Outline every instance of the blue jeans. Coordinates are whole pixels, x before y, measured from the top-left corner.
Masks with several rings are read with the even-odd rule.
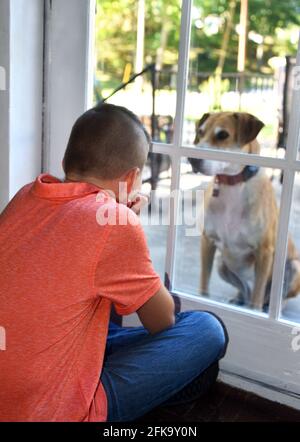
[[[133,327],[122,327],[110,321],[101,379],[102,383],[107,395],[108,405],[108,422],[125,422],[134,420],[166,401],[192,381],[210,365],[224,356],[228,340],[227,331],[222,321],[210,312],[196,310],[176,313],[175,318],[175,324],[152,336],[143,326]]]

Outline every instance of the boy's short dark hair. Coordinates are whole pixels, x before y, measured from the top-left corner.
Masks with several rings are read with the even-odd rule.
[[[125,107],[115,105],[106,103],[101,103],[87,111],[77,119],[72,129],[64,157],[64,170],[66,174],[73,173],[85,176],[93,176],[105,179],[113,179],[121,177],[124,173],[133,168],[138,167],[141,171],[148,156],[150,141],[150,137],[143,125],[136,115]]]

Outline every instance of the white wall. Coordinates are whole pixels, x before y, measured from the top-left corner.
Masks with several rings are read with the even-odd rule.
[[[0,5],[0,64],[6,69],[7,85],[6,91],[0,91],[0,211],[23,185],[33,180],[41,172],[42,156],[42,103],[43,81],[43,22],[44,8],[42,0],[1,0]]]

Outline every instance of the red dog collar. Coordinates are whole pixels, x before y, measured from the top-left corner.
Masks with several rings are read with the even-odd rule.
[[[219,186],[221,184],[232,186],[242,182],[246,182],[247,181],[258,173],[259,167],[255,166],[245,166],[245,167],[239,174],[235,175],[230,175],[220,174],[216,175],[214,181],[213,196],[218,196],[220,191]]]

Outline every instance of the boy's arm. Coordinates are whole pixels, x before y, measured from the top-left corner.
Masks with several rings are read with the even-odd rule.
[[[94,285],[100,296],[108,299],[113,303],[117,314],[126,315],[136,312],[145,328],[151,333],[155,333],[174,324],[174,302],[172,297],[163,285],[159,276],[153,267],[144,231],[137,215],[124,205],[118,204],[118,210],[122,220],[126,220],[126,216],[134,221],[110,226],[110,232],[102,249],[96,267]]]
[[[174,301],[172,297],[166,288],[162,285],[158,292],[153,296],[143,305],[136,311],[140,320],[144,327],[148,330],[150,334],[154,334],[174,325],[175,321],[175,306]]]

